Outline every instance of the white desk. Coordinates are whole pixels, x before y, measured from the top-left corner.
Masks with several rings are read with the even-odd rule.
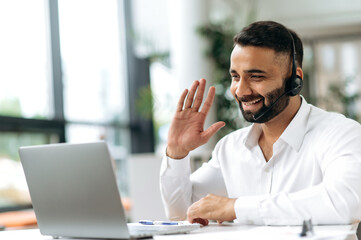
[[[330,239],[357,240],[356,233],[355,235],[357,225],[344,225],[322,226],[314,226],[315,236],[302,238],[298,237],[298,233],[302,230],[300,226],[294,227],[279,227],[257,226],[248,226],[233,224],[225,224],[221,225],[213,224],[212,225],[205,227],[188,234],[175,235],[155,236],[154,239],[165,240],[172,239],[176,240],[180,239],[199,240],[205,239],[210,240],[220,240],[225,239],[229,240],[236,239],[273,239],[282,240],[303,239],[307,240],[322,239]],[[42,236],[38,229],[33,229],[29,230],[12,230],[0,232],[0,240],[49,240],[53,238],[50,236]],[[61,238],[62,240],[66,240],[66,238]]]
[[[223,240],[221,239],[228,240],[250,239],[261,240],[291,240],[295,239],[314,240],[319,239],[326,240],[357,240],[356,232],[357,224],[351,225],[338,225],[318,226],[314,226],[314,231],[315,235],[312,237],[299,237],[299,233],[301,232],[301,226],[292,226],[294,227],[286,226],[257,226],[247,225],[228,224],[224,225],[213,225],[209,227],[205,227],[192,232],[191,234],[155,236],[155,240],[166,240],[170,239],[175,240]]]

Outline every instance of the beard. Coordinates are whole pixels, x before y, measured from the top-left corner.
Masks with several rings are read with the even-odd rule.
[[[284,110],[288,106],[289,102],[289,96],[282,96],[285,92],[285,86],[281,87],[269,92],[264,96],[259,95],[250,95],[243,97],[238,97],[236,94],[236,98],[243,116],[246,121],[254,123],[263,123],[267,122],[272,119]],[[261,98],[263,105],[258,111],[245,111],[242,106],[242,101],[246,102],[255,100]],[[265,98],[269,104],[267,107],[265,104]],[[259,115],[261,117],[255,117]]]

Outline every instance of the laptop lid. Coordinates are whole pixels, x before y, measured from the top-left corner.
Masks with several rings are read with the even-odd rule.
[[[37,220],[40,231],[43,235],[47,235],[67,237],[116,238],[129,238],[125,215],[116,181],[115,174],[107,146],[105,142],[97,142],[93,143],[73,144],[55,144],[25,147],[19,149],[20,156]]]

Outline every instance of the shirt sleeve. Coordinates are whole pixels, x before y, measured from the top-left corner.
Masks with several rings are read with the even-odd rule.
[[[187,216],[187,209],[192,203],[209,194],[214,194],[222,196],[227,196],[227,193],[222,174],[217,159],[213,153],[212,159],[208,163],[204,163],[198,170],[191,174],[190,163],[190,159],[189,155],[182,159],[177,160],[164,156],[161,167],[160,178],[160,184],[161,194],[167,217],[172,220],[185,220]]]
[[[160,190],[163,203],[166,213],[167,217],[171,220],[185,220],[188,206],[190,206],[191,202],[192,190],[192,186],[189,178],[191,173],[190,166],[190,160],[189,155],[182,159],[176,160],[164,156],[161,166],[160,177]]]
[[[238,198],[235,204],[235,210],[238,222],[246,224],[287,225],[298,225],[302,224],[303,220],[312,219],[313,224],[347,224],[361,221],[361,129],[360,125],[351,124],[352,126],[346,126],[340,131],[335,131],[327,135],[323,142],[315,144],[319,151],[319,162],[323,177],[323,181],[319,185],[313,186],[297,192],[289,193],[281,192],[273,195],[251,196],[242,197]]]

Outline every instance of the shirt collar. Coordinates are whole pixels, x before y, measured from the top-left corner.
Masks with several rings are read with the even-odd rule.
[[[245,139],[244,140],[244,145],[249,149],[253,148],[254,146],[258,145],[258,141],[260,136],[262,132],[262,129],[260,124],[252,124],[252,125]]]
[[[281,139],[289,145],[295,150],[298,152],[303,142],[304,137],[306,133],[306,129],[311,108],[310,107],[302,95],[301,97],[302,101],[299,109],[295,116],[287,127],[284,131],[280,137],[280,139]]]
[[[299,151],[303,141],[306,132],[306,128],[310,111],[310,107],[302,95],[301,97],[302,101],[299,109],[295,116],[279,138],[281,139],[297,151]],[[245,146],[250,149],[257,145],[258,145],[258,141],[262,131],[261,124],[253,124],[250,129],[244,141]]]

